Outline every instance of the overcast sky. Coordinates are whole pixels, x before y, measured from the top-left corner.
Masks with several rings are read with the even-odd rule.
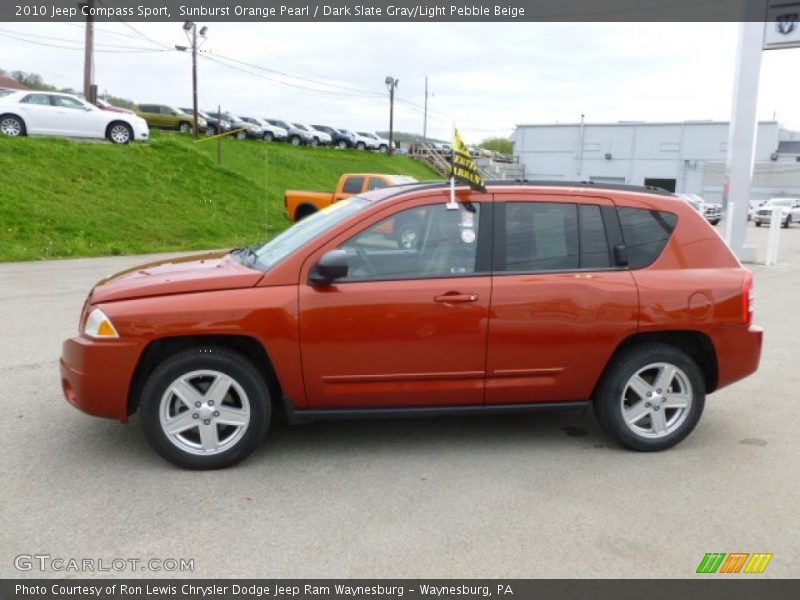
[[[277,23],[203,23],[208,26],[207,55],[199,60],[200,106],[207,109],[220,104],[229,111],[365,130],[388,130],[388,93],[383,81],[388,74],[400,79],[394,126],[399,131],[422,132],[425,74],[429,75],[429,135],[449,140],[453,121],[471,144],[490,136],[508,136],[519,123],[576,122],[583,112],[589,122],[688,120],[701,119],[727,120],[730,115],[738,24],[591,23],[425,23],[299,24]],[[97,25],[96,81],[100,90],[139,101],[191,106],[191,56],[168,48],[187,41],[178,23],[103,23]],[[55,85],[82,88],[82,24],[22,24],[0,23],[0,69],[34,71]],[[800,130],[800,49],[764,53],[758,118],[776,118],[789,128]],[[232,58],[252,66],[229,62]]]

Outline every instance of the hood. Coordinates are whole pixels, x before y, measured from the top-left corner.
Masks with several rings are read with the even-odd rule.
[[[255,286],[262,277],[264,273],[243,266],[226,252],[217,252],[183,257],[145,264],[110,276],[98,282],[90,294],[90,303],[94,304],[127,299],[207,291],[245,288]]]

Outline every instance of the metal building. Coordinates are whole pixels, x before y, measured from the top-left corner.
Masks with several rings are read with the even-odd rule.
[[[524,167],[526,180],[585,180],[658,186],[672,191],[698,194],[710,201],[722,201],[728,140],[728,122],[700,121],[655,123],[641,122],[549,124],[518,125],[511,137],[515,144],[515,153]],[[751,195],[754,200],[782,195],[800,197],[800,133],[784,129],[775,121],[759,122],[755,153],[755,165]]]

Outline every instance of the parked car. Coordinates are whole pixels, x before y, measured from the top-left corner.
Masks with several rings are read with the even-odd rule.
[[[782,227],[786,228],[790,227],[793,222],[800,222],[800,199],[796,198],[792,198],[781,197],[771,199],[757,209],[753,217],[753,221],[758,228],[763,224],[770,224],[772,215],[772,210],[775,208],[779,209]]]
[[[102,110],[124,114],[135,114],[134,111],[128,109],[115,106],[100,98],[98,98],[94,104]]]
[[[389,140],[380,137],[375,134],[366,132],[358,132],[359,135],[369,140],[372,142],[371,146],[368,146],[369,149],[376,149],[384,153],[388,152],[390,144]]]
[[[149,127],[163,129],[172,129],[180,131],[182,133],[192,133],[194,126],[194,117],[178,108],[169,105],[153,104],[140,104],[135,109],[136,114],[142,118],[148,123]],[[198,129],[205,130],[207,126],[206,122],[202,117],[198,117]]]
[[[210,114],[216,118],[221,118],[229,123],[231,127],[231,131],[237,131],[233,135],[238,139],[242,140],[247,139],[263,139],[264,135],[264,130],[258,125],[253,124],[246,121],[239,116],[227,111],[221,113],[211,112]]]
[[[313,140],[313,136],[310,131],[296,127],[295,125],[288,122],[276,119],[268,119],[266,121],[272,125],[280,127],[287,130],[289,141],[292,145],[296,145],[311,144]]]
[[[327,133],[331,138],[331,145],[340,149],[355,148],[355,135],[349,132],[345,132],[329,126],[321,125],[311,125],[315,129]]]
[[[351,137],[354,147],[359,150],[377,149],[376,140],[353,131],[344,129],[340,129],[339,131],[346,135]]]
[[[149,128],[144,120],[133,114],[126,114],[104,111],[74,95],[59,93],[31,91],[17,91],[0,96],[0,132],[7,136],[44,135],[106,139],[116,144],[127,144],[134,140],[144,141],[149,139]]]
[[[259,128],[263,132],[262,137],[265,141],[281,140],[285,141],[288,137],[288,132],[283,128],[272,125],[264,120],[253,117],[241,116],[243,121]]]
[[[310,125],[295,122],[293,125],[297,128],[309,132],[312,137],[310,143],[313,146],[326,146],[331,144],[332,139],[330,135],[325,132],[316,129]]]
[[[752,220],[754,215],[758,208],[765,204],[767,200],[749,200],[747,220],[750,221]]]
[[[553,409],[584,409],[591,403],[602,426],[622,445],[642,452],[668,449],[687,437],[700,419],[707,395],[752,374],[758,368],[763,331],[753,324],[753,279],[718,234],[689,205],[670,194],[640,188],[581,184],[489,184],[487,195],[458,188],[456,210],[448,210],[448,182],[380,189],[342,200],[291,227],[268,243],[222,253],[176,258],[134,268],[105,279],[92,288],[80,316],[80,335],[65,341],[60,365],[62,389],[69,403],[90,414],[125,421],[136,411],[148,442],[164,458],[184,468],[209,469],[233,465],[252,453],[266,436],[274,414],[282,412],[290,423],[342,418],[507,413]],[[422,237],[412,249],[402,248],[392,232],[395,221],[409,217],[423,221]]]
[[[722,217],[722,208],[721,204],[715,203],[708,203],[703,198],[696,194],[681,193],[677,195],[689,203],[713,225],[717,225],[720,221]]]
[[[223,119],[217,118],[202,110],[198,110],[198,115],[204,119],[206,123],[204,133],[209,136],[228,132],[231,128],[231,124]],[[194,113],[192,108],[185,108],[181,107],[180,110],[190,115]]]
[[[296,222],[345,198],[367,191],[416,182],[415,178],[407,176],[366,173],[350,173],[341,176],[334,192],[322,192],[291,190],[286,190],[284,198],[284,207],[290,219]]]

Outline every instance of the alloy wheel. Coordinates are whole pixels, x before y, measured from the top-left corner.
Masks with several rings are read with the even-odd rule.
[[[221,453],[232,447],[243,437],[249,426],[251,413],[249,399],[243,388],[236,380],[222,372],[214,370],[198,370],[181,375],[168,386],[161,399],[159,407],[159,417],[162,430],[169,441],[181,450],[194,455],[213,455]]]
[[[110,137],[113,142],[119,144],[127,144],[130,140],[130,132],[128,128],[124,125],[119,124],[112,127],[110,133]]]
[[[15,137],[20,136],[22,132],[22,126],[21,122],[17,119],[12,117],[7,117],[0,122],[0,132],[8,136]]]
[[[620,401],[620,407],[623,419],[628,428],[638,436],[646,438],[661,438],[671,434],[680,428],[689,415],[693,398],[692,386],[686,373],[673,364],[662,362],[650,364],[637,371],[628,381],[624,387]]]

